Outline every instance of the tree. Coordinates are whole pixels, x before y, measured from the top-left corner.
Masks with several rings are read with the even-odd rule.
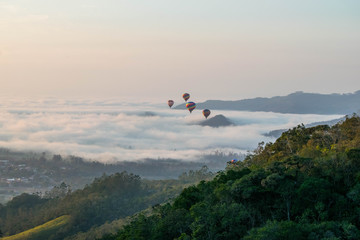
[[[46,192],[44,198],[62,198],[71,193],[71,186],[66,184],[67,183],[62,182],[59,186],[54,186],[52,190]]]

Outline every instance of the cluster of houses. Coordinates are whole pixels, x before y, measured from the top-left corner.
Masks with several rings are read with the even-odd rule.
[[[34,176],[26,177],[21,176],[13,177],[9,177],[7,173],[11,171],[11,172],[18,171],[29,171],[33,172],[37,170],[30,167],[25,164],[14,164],[8,160],[0,160],[0,186],[6,186],[10,187],[13,185],[26,185],[32,182],[34,178]]]

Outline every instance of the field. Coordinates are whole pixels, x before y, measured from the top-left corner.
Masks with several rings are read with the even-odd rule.
[[[1,240],[16,240],[31,239],[35,239],[39,238],[44,239],[45,236],[52,233],[56,230],[58,229],[69,222],[70,217],[69,215],[65,215],[60,217],[59,217],[44,224],[40,225],[36,227],[20,233],[10,236],[1,238]]]

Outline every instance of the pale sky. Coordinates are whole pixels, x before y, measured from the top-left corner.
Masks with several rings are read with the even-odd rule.
[[[283,95],[298,91],[326,93],[347,93],[360,90],[360,0],[354,0],[155,0],[0,0],[0,92],[1,96],[38,97],[48,96],[61,97],[126,97],[142,99],[179,99],[183,92],[188,92],[197,100],[218,99],[237,99]]]

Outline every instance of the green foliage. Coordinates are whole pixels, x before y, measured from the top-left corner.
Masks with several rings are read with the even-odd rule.
[[[32,206],[40,204],[46,201],[46,200],[40,198],[38,195],[24,193],[20,195],[13,198],[7,205],[7,207],[11,209],[28,208],[32,207]]]
[[[200,170],[195,170],[197,171],[190,170],[189,172],[185,172],[183,173],[179,176],[179,180],[185,183],[189,183],[198,182],[204,180],[209,180],[215,175],[211,172],[210,172],[207,166],[203,166]]]
[[[183,190],[181,194],[170,204],[160,207],[158,212],[148,217],[142,216],[135,218],[132,223],[121,229],[114,239],[252,239],[360,239],[360,216],[360,117],[354,116],[331,128],[327,126],[320,126],[312,128],[306,128],[301,125],[284,133],[275,143],[260,143],[254,154],[248,156],[244,162],[229,165],[226,172],[221,172],[212,180],[207,182],[203,181],[196,186],[191,186]]]
[[[295,239],[302,240],[300,239],[308,240],[308,239],[312,240],[323,239],[321,240],[330,239],[359,239],[360,235],[360,231],[353,225],[345,222],[324,222],[316,224],[301,224],[291,221],[268,221],[264,226],[257,228],[251,229],[248,235],[244,237],[244,240],[278,240],[276,239],[291,240]]]
[[[109,176],[105,175],[94,180],[92,184],[87,185],[84,189],[72,192],[70,186],[64,183],[56,186],[41,197],[40,195],[23,194],[16,197],[5,206],[0,204],[0,228],[3,232],[5,236],[13,235],[28,230],[45,223],[57,217],[64,215],[69,215],[69,223],[59,228],[54,229],[47,237],[37,239],[94,239],[102,236],[107,233],[116,233],[117,229],[122,226],[127,222],[126,217],[130,216],[138,212],[164,202],[178,195],[184,187],[184,180],[141,180],[139,176],[124,172],[114,174]],[[205,166],[198,171],[194,171],[195,175],[208,178],[212,175]],[[175,218],[176,214],[172,217],[169,215],[168,219]],[[190,184],[190,180],[185,181]],[[184,211],[179,209],[179,213]],[[154,211],[158,208],[154,207]]]
[[[202,200],[202,194],[200,193],[200,189],[194,186],[187,187],[189,188],[184,189],[180,196],[175,199],[174,206],[176,208],[182,208],[188,210],[190,209],[190,207],[201,200]]]

